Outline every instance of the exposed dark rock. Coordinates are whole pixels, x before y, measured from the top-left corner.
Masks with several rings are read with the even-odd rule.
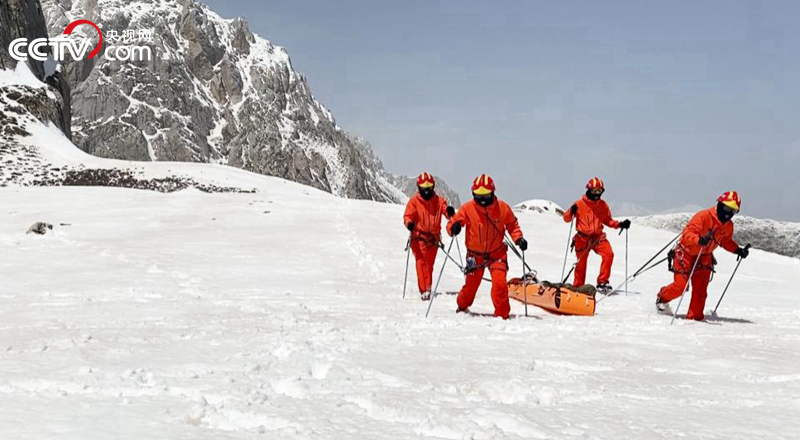
[[[36,222],[27,230],[26,234],[30,234],[45,235],[49,231],[53,230],[53,225],[48,223],[42,222]]]

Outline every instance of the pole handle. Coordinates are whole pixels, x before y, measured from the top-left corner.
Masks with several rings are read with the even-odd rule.
[[[744,248],[747,252],[751,248],[751,244],[749,242]],[[742,260],[742,258],[741,256],[737,256],[737,262]]]

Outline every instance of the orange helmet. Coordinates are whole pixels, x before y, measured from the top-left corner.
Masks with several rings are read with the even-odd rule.
[[[603,181],[598,177],[593,177],[595,178],[590,179],[586,186],[586,189],[591,190],[600,189],[605,190]]]
[[[472,186],[472,194],[484,195],[489,194],[495,192],[495,185],[492,178],[486,174],[482,174],[475,179]]]
[[[424,172],[418,176],[417,182],[417,186],[421,188],[430,188],[435,186],[435,181],[433,176],[426,172]]]
[[[737,212],[741,209],[741,200],[738,194],[738,192],[734,191],[727,191],[720,196],[717,201],[733,209]]]

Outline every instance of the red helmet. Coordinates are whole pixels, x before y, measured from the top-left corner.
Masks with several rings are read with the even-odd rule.
[[[598,177],[593,177],[595,178],[590,179],[586,186],[586,189],[592,190],[599,189],[605,190],[603,181]]]
[[[433,175],[426,172],[424,172],[418,176],[417,182],[417,186],[421,188],[430,188],[435,186],[435,181]]]
[[[741,200],[738,194],[738,192],[734,191],[727,191],[720,196],[717,201],[735,210],[738,212],[741,207]]]
[[[486,174],[482,174],[475,179],[472,186],[472,194],[484,195],[494,193],[496,188],[492,178]]]

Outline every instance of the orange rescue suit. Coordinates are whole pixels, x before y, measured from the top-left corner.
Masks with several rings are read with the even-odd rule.
[[[435,195],[429,200],[424,200],[418,192],[408,202],[404,216],[404,223],[407,227],[410,222],[414,223],[415,227],[411,234],[411,248],[415,257],[418,286],[421,293],[430,291],[432,287],[432,279],[435,261],[441,236],[441,217],[447,217],[447,203],[444,198]]]
[[[457,304],[460,309],[465,309],[472,305],[486,268],[490,271],[492,282],[491,296],[495,311],[494,315],[507,319],[510,312],[507,279],[508,266],[507,259],[507,247],[504,240],[506,230],[516,243],[523,235],[516,217],[508,204],[496,198],[493,203],[487,207],[482,207],[473,200],[464,204],[447,224],[447,232],[452,236],[452,227],[456,222],[460,223],[465,232],[465,240],[468,257],[474,258],[477,268],[466,276],[465,284],[458,295]]]
[[[703,320],[705,303],[707,296],[707,289],[714,266],[713,252],[720,246],[733,254],[740,246],[733,240],[734,224],[730,221],[723,224],[719,219],[716,212],[716,207],[695,214],[682,232],[681,238],[675,249],[675,257],[673,261],[674,281],[661,289],[658,295],[663,302],[668,302],[680,297],[683,293],[689,280],[689,274],[697,261],[697,266],[691,280],[692,286],[692,295],[687,318],[695,320]],[[707,236],[710,232],[714,239],[704,247],[699,244],[700,236]]]
[[[592,250],[601,256],[602,260],[600,271],[597,281],[597,285],[609,283],[614,256],[612,248],[604,232],[604,225],[615,229],[619,227],[619,222],[613,219],[610,209],[604,200],[591,200],[585,195],[573,204],[578,207],[575,217],[577,233],[573,239],[573,244],[578,260],[575,270],[573,285],[582,286],[585,282],[589,251]],[[574,218],[569,208],[563,216],[564,222],[571,222]]]

